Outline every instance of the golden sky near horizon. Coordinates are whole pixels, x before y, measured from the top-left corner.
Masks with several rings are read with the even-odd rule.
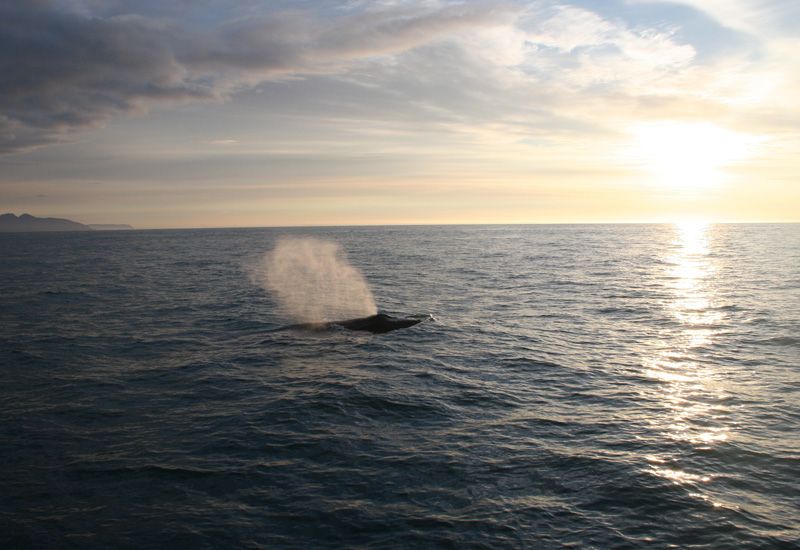
[[[696,219],[715,221],[800,221],[800,31],[800,2],[755,0],[658,2],[653,0],[457,2],[435,0],[318,2],[244,1],[233,6],[214,0],[202,4],[72,1],[8,4],[0,9],[3,43],[0,58],[8,76],[0,86],[0,210],[70,218],[85,223],[128,223],[138,227],[180,227],[450,223],[656,222]]]

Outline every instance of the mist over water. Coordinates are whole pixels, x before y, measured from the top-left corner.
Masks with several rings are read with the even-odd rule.
[[[332,241],[309,238],[283,238],[277,242],[273,250],[266,255],[262,265],[262,273],[256,277],[275,297],[283,314],[300,322],[321,322],[364,317],[377,314],[377,307],[370,289],[361,272],[349,263],[340,245]]]

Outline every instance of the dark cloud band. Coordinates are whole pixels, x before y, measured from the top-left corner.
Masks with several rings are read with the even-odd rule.
[[[54,2],[22,0],[0,5],[0,141],[0,153],[14,152],[57,141],[76,129],[98,126],[115,114],[144,110],[152,102],[221,99],[236,90],[278,75],[331,71],[354,58],[391,53],[414,47],[466,27],[487,25],[509,16],[510,10],[493,4],[447,5],[436,7],[398,8],[353,12],[323,21],[308,13],[259,14],[243,19],[203,25],[161,16],[138,14],[95,15],[85,9],[78,11],[64,9]]]

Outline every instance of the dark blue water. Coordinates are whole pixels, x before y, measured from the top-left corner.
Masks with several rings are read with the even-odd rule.
[[[800,545],[800,225],[446,227],[149,231],[0,235],[0,543],[1,547],[366,548],[397,547],[791,548]],[[273,330],[293,321],[279,316],[274,299],[248,276],[246,270],[286,234],[338,241],[369,282],[381,310],[396,314],[433,314],[435,320],[384,335],[339,331]]]

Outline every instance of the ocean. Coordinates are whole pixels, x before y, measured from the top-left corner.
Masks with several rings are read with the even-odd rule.
[[[0,547],[14,548],[800,548],[800,224],[686,225],[555,225],[176,230],[0,235]],[[369,287],[379,310],[398,316],[425,316],[422,324],[385,334],[284,328],[297,320],[259,276],[266,254],[294,238],[332,244]]]

